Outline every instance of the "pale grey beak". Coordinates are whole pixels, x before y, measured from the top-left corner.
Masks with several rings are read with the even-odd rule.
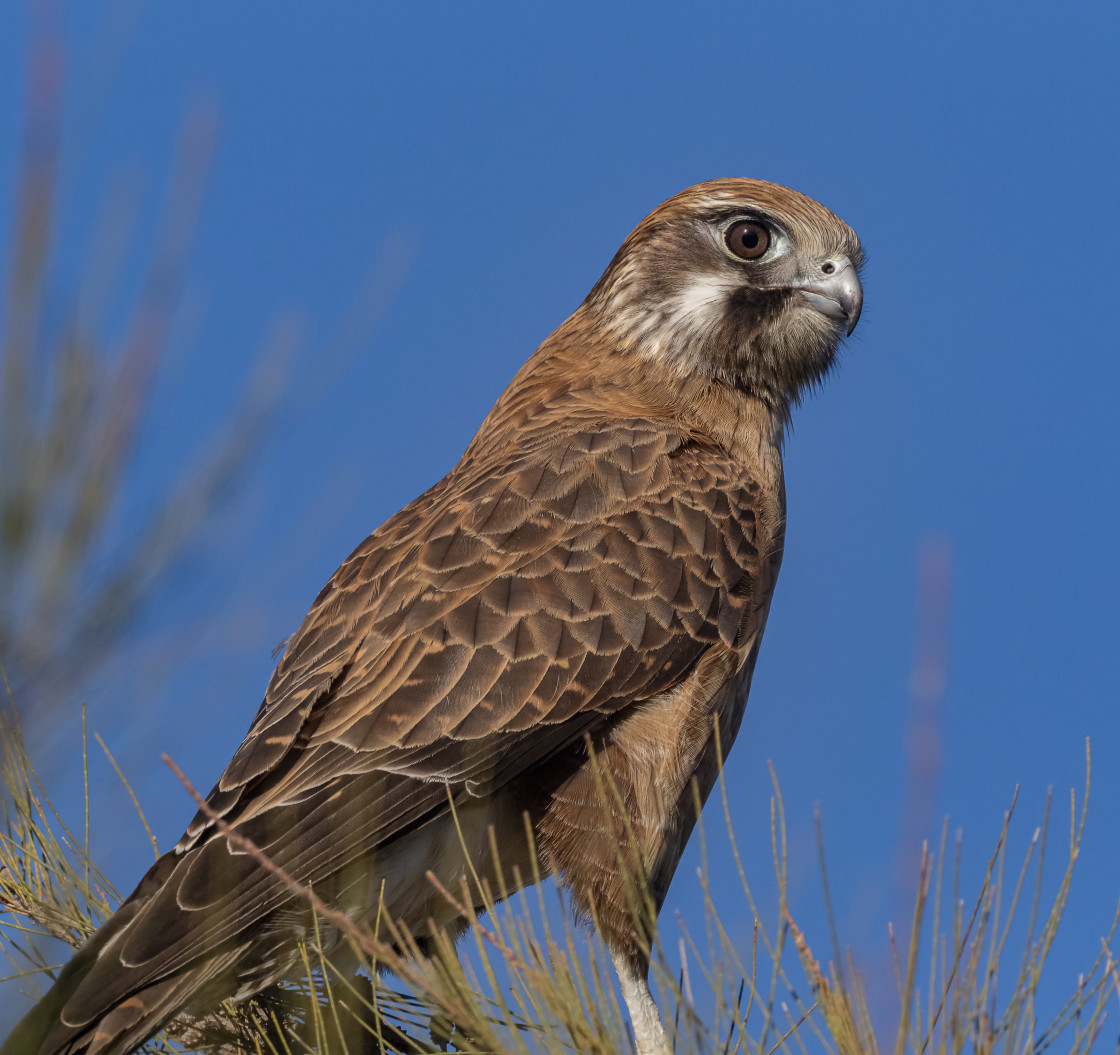
[[[851,335],[861,314],[863,295],[862,286],[854,268],[847,257],[841,256],[822,263],[816,275],[795,287],[814,309],[831,318],[846,323],[846,335]]]

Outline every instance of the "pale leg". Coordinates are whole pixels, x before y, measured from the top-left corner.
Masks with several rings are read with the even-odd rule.
[[[637,1055],[673,1055],[673,1047],[662,1026],[658,1010],[651,994],[646,978],[638,975],[625,957],[611,953],[612,959],[619,978],[622,995],[628,1009],[634,1034]]]

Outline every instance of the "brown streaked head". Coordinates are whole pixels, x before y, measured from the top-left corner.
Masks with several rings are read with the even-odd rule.
[[[863,303],[859,274],[864,257],[858,237],[850,227],[817,201],[783,186],[753,179],[729,178],[700,183],[665,201],[632,231],[582,306],[621,345],[645,358],[661,360],[683,375],[705,376],[744,388],[779,410],[796,401],[803,390],[821,379],[832,364],[839,342],[854,330]]]

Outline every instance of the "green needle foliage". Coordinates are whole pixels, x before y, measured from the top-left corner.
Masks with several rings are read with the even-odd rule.
[[[1057,891],[1048,905],[1042,899],[1050,820],[1049,807],[1019,866],[1008,860],[1009,809],[978,891],[966,900],[961,889],[961,840],[950,849],[947,823],[936,855],[925,848],[908,940],[902,949],[890,933],[898,996],[896,1025],[874,1021],[863,976],[837,945],[833,962],[823,969],[788,906],[786,819],[776,778],[771,803],[771,838],[779,901],[776,918],[764,920],[736,843],[726,794],[721,795],[732,855],[752,923],[750,943],[733,940],[709,892],[704,828],[697,828],[705,861],[699,880],[705,911],[705,935],[699,939],[678,921],[675,948],[653,948],[651,980],[678,1052],[756,1055],[828,1053],[839,1055],[942,1055],[1041,1052],[1051,1047],[1081,1055],[1099,1042],[1107,1004],[1120,999],[1120,978],[1109,949],[1117,919],[1098,948],[1087,950],[1088,969],[1060,1007],[1052,990],[1044,1001],[1060,1008],[1049,1022],[1038,1019],[1045,968],[1066,904],[1084,830],[1089,771],[1079,810],[1071,794],[1069,842]],[[511,894],[468,875],[460,891],[438,890],[472,925],[461,949],[437,932],[433,955],[421,956],[415,937],[384,912],[368,926],[358,926],[319,901],[314,892],[277,872],[333,927],[342,928],[364,968],[356,974],[335,968],[311,942],[303,949],[306,979],[270,1001],[216,1008],[205,1018],[180,1017],[145,1052],[197,1051],[270,1055],[453,1051],[518,1055],[629,1052],[632,1045],[609,959],[591,927],[580,926],[549,903],[557,889],[540,882]],[[112,911],[121,898],[88,855],[90,807],[78,832],[58,815],[29,764],[17,724],[8,716],[2,721],[2,776],[7,791],[0,845],[0,948],[27,993],[42,992],[60,959],[58,941],[77,947]],[[233,829],[224,835],[273,871],[277,868]],[[809,984],[810,1002],[801,1002],[790,970],[797,961]],[[480,902],[489,910],[479,919],[471,906]],[[660,943],[674,928],[663,918]],[[635,880],[636,912],[644,910]]]
[[[1059,886],[1048,909],[1043,902],[1043,875],[1050,824],[1050,802],[1018,870],[1008,858],[1008,832],[1015,804],[1008,810],[978,893],[968,902],[961,889],[961,840],[957,838],[951,855],[948,851],[948,821],[944,825],[936,857],[923,845],[919,883],[905,956],[900,952],[892,930],[890,937],[899,1002],[899,1024],[889,1048],[896,1055],[954,1055],[967,1049],[980,1055],[1038,1053],[1057,1045],[1075,1055],[1089,1051],[1101,1036],[1107,1003],[1120,999],[1120,980],[1110,948],[1120,916],[1120,905],[1087,971],[1080,976],[1077,987],[1049,1022],[1037,1016],[1043,972],[1066,906],[1086,821],[1091,767],[1087,741],[1085,787],[1080,810],[1070,792],[1069,846]],[[838,952],[826,975],[814,957],[806,939],[787,915],[787,921],[835,1051],[842,1055],[877,1055],[888,1048],[875,1033],[862,976]],[[1016,922],[1026,925],[1019,952],[1008,944]],[[1008,890],[1008,871],[1015,877]]]

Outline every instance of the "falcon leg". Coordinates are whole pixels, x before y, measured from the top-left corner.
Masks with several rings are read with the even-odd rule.
[[[612,952],[611,957],[619,978],[622,995],[628,1009],[634,1034],[637,1055],[673,1055],[673,1046],[663,1028],[657,1007],[652,997],[645,974],[637,972],[628,957]]]

